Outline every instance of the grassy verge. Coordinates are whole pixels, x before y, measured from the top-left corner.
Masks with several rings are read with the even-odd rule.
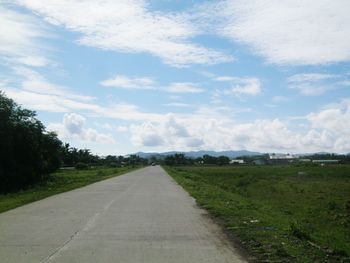
[[[4,194],[0,195],[0,213],[20,206],[25,204],[45,198],[49,196],[77,188],[99,181],[106,179],[137,169],[138,167],[133,168],[129,167],[122,167],[120,168],[94,168],[86,170],[61,170],[58,172],[51,174],[49,180],[25,190],[13,193]]]
[[[350,166],[308,167],[284,167],[165,167],[169,174],[193,196],[201,206],[207,209],[210,213],[224,222],[224,227],[241,240],[242,246],[246,248],[251,255],[255,256],[258,262],[350,262]]]

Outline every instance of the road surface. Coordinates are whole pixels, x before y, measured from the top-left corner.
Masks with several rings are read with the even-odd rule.
[[[197,263],[245,262],[234,249],[216,224],[207,216],[206,212],[197,207],[193,199],[158,166],[153,166],[142,169],[117,177],[103,181],[75,190],[50,197],[18,208],[4,213],[0,214],[0,262],[9,263],[34,262],[95,263],[99,262],[128,263]]]

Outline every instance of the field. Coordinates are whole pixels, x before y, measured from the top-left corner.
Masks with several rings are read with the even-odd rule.
[[[164,167],[172,177],[181,185],[197,200],[198,204],[207,209],[218,221],[222,223],[227,232],[238,239],[241,246],[259,262],[350,262],[350,166],[301,167],[291,166],[267,166],[195,167],[169,167]]]
[[[13,193],[5,194],[0,194],[0,213],[34,201],[42,199],[52,195],[78,188],[86,185],[122,174],[137,168],[125,167],[120,168],[93,168],[86,170],[61,170],[58,172],[51,174],[49,180],[25,190]]]

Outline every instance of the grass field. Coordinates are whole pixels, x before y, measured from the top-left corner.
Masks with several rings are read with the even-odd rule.
[[[52,195],[71,190],[77,188],[99,181],[119,175],[138,168],[124,167],[119,168],[93,168],[86,170],[61,170],[58,172],[51,174],[49,180],[26,190],[13,193],[5,194],[0,195],[0,213],[34,201],[42,199]]]
[[[201,206],[207,209],[211,214],[220,219],[226,229],[239,239],[243,247],[260,262],[350,262],[350,166],[300,167],[279,166],[243,167],[165,167],[169,174],[193,196]]]

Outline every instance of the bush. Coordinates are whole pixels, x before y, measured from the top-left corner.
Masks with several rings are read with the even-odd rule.
[[[81,162],[79,162],[75,165],[75,169],[80,170],[85,170],[89,168],[89,166],[85,163]]]

